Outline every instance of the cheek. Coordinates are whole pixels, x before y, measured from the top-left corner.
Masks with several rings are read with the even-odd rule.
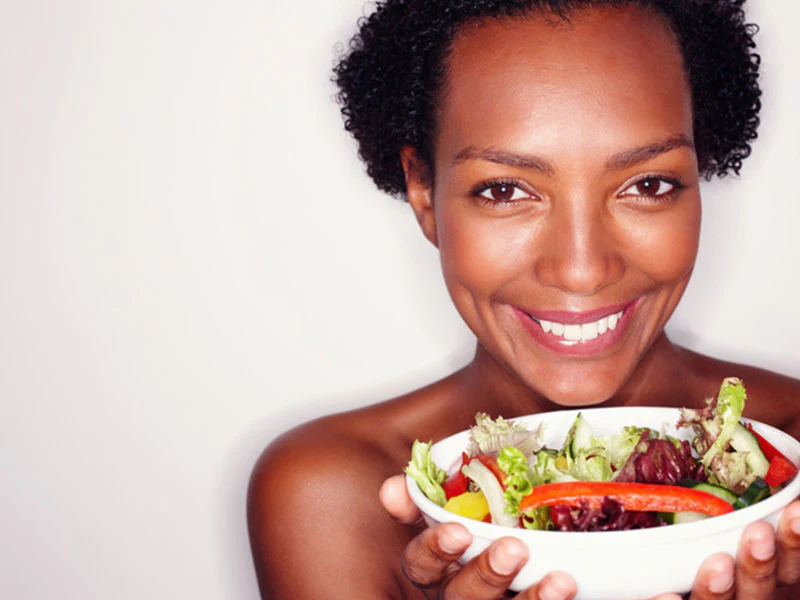
[[[695,264],[698,249],[701,220],[701,205],[698,193],[679,206],[659,214],[636,217],[621,220],[628,246],[628,262],[647,274],[655,281],[667,283],[681,279],[689,273]]]
[[[453,295],[467,291],[490,296],[525,268],[530,238],[534,234],[530,227],[516,226],[501,218],[475,218],[472,208],[462,209],[456,208],[444,210],[437,218],[438,235],[442,266],[448,287]]]

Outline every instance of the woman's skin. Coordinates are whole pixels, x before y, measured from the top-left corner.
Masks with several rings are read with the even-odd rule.
[[[662,19],[639,8],[580,11],[569,23],[537,15],[463,29],[454,42],[440,99],[433,166],[422,163],[413,147],[402,149],[408,198],[424,234],[439,249],[446,284],[457,309],[479,340],[474,360],[462,370],[426,388],[382,404],[318,420],[282,436],[265,451],[253,473],[248,508],[251,539],[262,597],[279,599],[500,598],[529,554],[515,538],[503,538],[463,568],[455,562],[469,542],[469,532],[457,523],[425,529],[398,473],[407,464],[414,439],[438,440],[471,425],[478,410],[508,418],[566,407],[597,405],[702,406],[705,398],[715,394],[724,376],[739,376],[749,388],[746,414],[800,437],[797,416],[800,382],[762,370],[711,359],[674,345],[662,331],[689,281],[697,253],[701,209],[690,94],[677,42]],[[777,534],[765,523],[750,525],[743,536],[737,557],[713,555],[700,567],[692,600],[800,598],[796,585],[775,590],[776,581],[792,584],[800,580],[800,502],[787,508]],[[541,322],[584,323],[621,311],[624,315],[614,331],[570,345],[543,330]],[[567,573],[554,573],[516,598],[554,600],[573,597],[576,585]]]

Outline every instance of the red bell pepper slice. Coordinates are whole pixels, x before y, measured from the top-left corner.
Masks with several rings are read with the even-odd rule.
[[[470,460],[465,452],[462,452],[462,462],[457,469],[442,485],[445,495],[448,500],[453,497],[458,496],[468,491],[469,480],[461,471],[462,467],[467,464]]]
[[[589,482],[577,481],[546,484],[534,487],[533,491],[523,499],[519,506],[520,512],[543,506],[566,505],[576,507],[585,504],[592,508],[600,508],[603,498],[611,497],[618,501],[627,510],[636,511],[683,512],[698,512],[712,516],[722,515],[734,511],[731,504],[711,494],[690,488],[669,485],[637,483],[607,482]]]
[[[764,480],[772,487],[776,487],[795,477],[798,472],[798,467],[762,436],[755,431],[751,423],[747,423],[746,427],[756,438],[761,449],[765,456],[770,462],[769,468]]]
[[[768,485],[772,487],[776,487],[795,477],[798,472],[798,468],[788,459],[780,453],[773,457],[770,463],[768,471],[764,478]]]

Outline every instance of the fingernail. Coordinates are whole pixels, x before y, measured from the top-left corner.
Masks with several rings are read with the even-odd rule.
[[[569,594],[570,590],[564,589],[559,581],[551,577],[548,577],[543,581],[539,591],[539,600],[566,600]]]
[[[732,588],[734,581],[732,572],[727,569],[716,571],[710,576],[709,583],[709,588],[712,593],[717,594],[721,594],[726,592]]]
[[[751,543],[751,553],[753,557],[760,561],[766,561],[772,558],[775,553],[775,545],[771,539],[756,538]]]
[[[497,543],[491,547],[489,558],[491,567],[498,575],[509,575],[521,566],[526,559],[527,552],[525,547],[519,542],[509,541]]]
[[[469,533],[459,528],[455,529],[448,529],[442,532],[439,541],[440,547],[445,553],[454,554],[462,552],[470,542]]]

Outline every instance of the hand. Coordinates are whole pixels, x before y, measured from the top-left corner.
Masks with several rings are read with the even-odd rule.
[[[791,585],[800,582],[800,501],[795,501],[787,507],[783,514],[776,534],[771,525],[764,522],[753,523],[745,529],[740,540],[736,560],[726,554],[716,554],[705,560],[699,570],[689,600],[773,600],[778,597],[778,585]],[[679,596],[672,594],[659,596],[656,600],[680,600]],[[800,597],[796,590],[787,590],[786,598]]]
[[[407,546],[402,557],[402,568],[407,577],[430,598],[469,600],[490,600],[515,597],[519,600],[571,600],[577,592],[576,582],[567,574],[562,572],[550,573],[534,586],[516,595],[508,590],[508,586],[529,558],[527,547],[516,538],[506,537],[496,540],[481,554],[462,567],[457,561],[472,541],[472,537],[468,530],[458,523],[448,523],[426,528],[420,512],[407,493],[404,476],[399,475],[386,479],[380,491],[380,499],[389,514],[398,521],[421,531]]]

